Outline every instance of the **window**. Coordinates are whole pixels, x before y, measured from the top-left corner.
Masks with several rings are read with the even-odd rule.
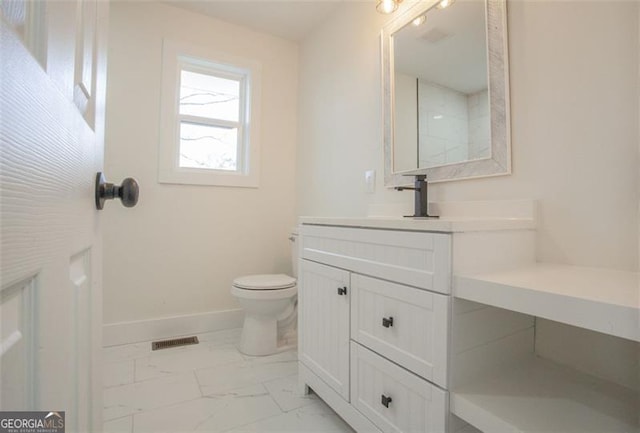
[[[175,183],[251,187],[258,187],[259,150],[258,146],[259,66],[252,62],[197,47],[186,47],[164,40],[163,62],[159,181],[165,183]]]

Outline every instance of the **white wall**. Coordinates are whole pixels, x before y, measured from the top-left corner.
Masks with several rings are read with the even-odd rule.
[[[125,209],[117,203],[108,203],[103,213],[104,241],[104,321],[111,323],[234,309],[239,307],[228,291],[234,277],[249,273],[290,272],[288,232],[295,223],[294,198],[297,110],[298,57],[296,44],[161,4],[142,2],[113,2],[111,10],[105,170],[109,180],[118,181],[127,176],[137,177],[141,187],[139,205],[133,209]],[[158,184],[157,177],[161,56],[162,40],[164,36],[262,62],[261,176],[260,189]]]
[[[537,242],[538,260],[624,269],[638,269],[638,170],[638,2],[538,2],[514,0],[508,6],[513,174],[509,176],[437,184],[431,186],[430,199],[437,201],[492,200],[532,198],[539,200],[541,210]],[[387,191],[383,186],[380,59],[379,54],[379,32],[386,18],[367,2],[346,2],[336,14],[301,45],[298,214],[364,216],[372,203],[410,203],[411,193]],[[377,194],[365,195],[364,169],[377,168]]]
[[[376,169],[378,189],[383,177],[381,141],[382,135],[381,110],[381,88],[379,50],[379,32],[384,21],[384,16],[375,12],[375,6],[368,2],[344,2],[336,12],[301,44],[300,51],[299,123],[297,165],[298,175],[297,206],[299,215],[332,216],[354,216],[365,215],[370,196],[366,195],[364,172],[368,169]]]

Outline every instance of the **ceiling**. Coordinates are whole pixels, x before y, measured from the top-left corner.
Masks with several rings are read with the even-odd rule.
[[[486,23],[484,1],[458,1],[451,6],[442,10],[433,8],[427,12],[425,23],[419,26],[408,25],[394,35],[395,72],[400,72],[451,88],[467,94],[473,93],[487,88]]]
[[[340,4],[341,0],[166,0],[164,3],[194,12],[202,14],[290,40],[300,41],[331,14]]]

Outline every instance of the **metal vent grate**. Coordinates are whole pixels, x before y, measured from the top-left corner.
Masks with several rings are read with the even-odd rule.
[[[194,344],[199,344],[198,338],[195,336],[191,336],[193,337],[188,337],[152,342],[152,350],[168,349],[169,348]]]

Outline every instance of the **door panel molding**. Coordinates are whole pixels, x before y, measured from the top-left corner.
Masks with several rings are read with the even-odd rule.
[[[37,283],[37,274],[0,290],[0,410],[25,410],[34,408],[35,393],[34,366],[35,368],[36,341],[35,310],[37,303],[35,299]]]

